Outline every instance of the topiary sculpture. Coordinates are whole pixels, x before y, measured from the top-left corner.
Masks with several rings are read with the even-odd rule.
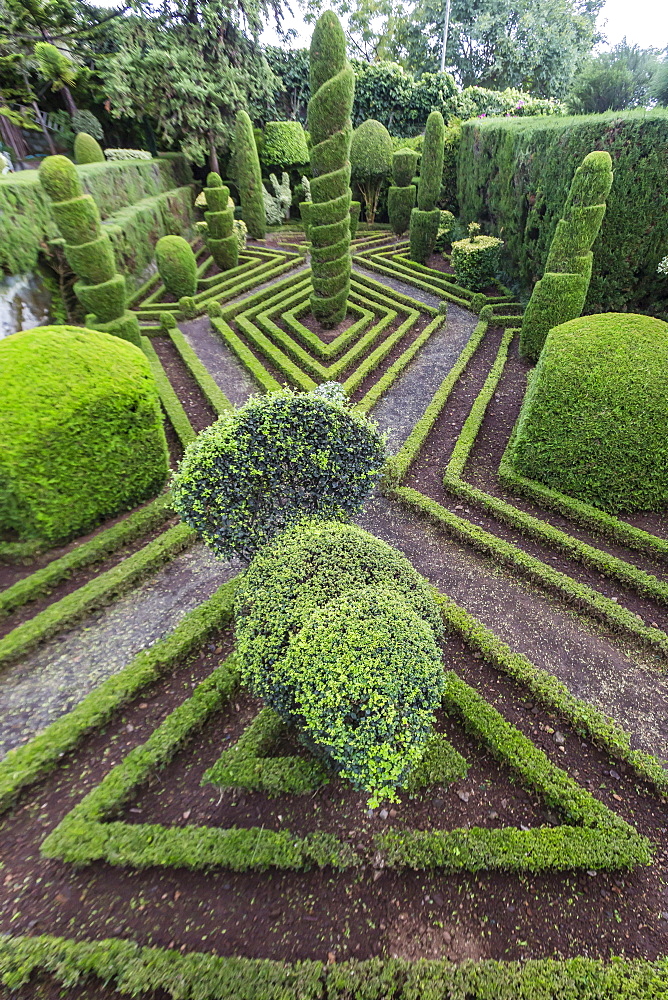
[[[423,264],[433,251],[440,221],[440,211],[435,205],[440,194],[443,166],[445,134],[445,125],[441,112],[433,111],[428,116],[423,147],[417,196],[418,207],[412,210],[410,221],[410,258]]]
[[[603,151],[595,151],[587,155],[575,173],[565,205],[562,219],[558,222],[547,259],[543,278],[536,283],[524,314],[519,345],[520,355],[527,360],[537,361],[550,329],[581,315],[589,288],[593,259],[591,247],[599,232],[606,208],[606,200],[611,188],[613,177],[610,153]]]
[[[264,189],[258,153],[251,119],[244,110],[238,112],[236,121],[235,144],[236,181],[239,193],[243,219],[247,225],[249,235],[256,239],[264,239],[266,232],[266,224],[263,194]]]
[[[537,480],[551,488],[612,512],[667,509],[668,505],[668,411],[666,407],[666,385],[668,381],[668,324],[651,317],[626,313],[610,313],[576,318],[550,330],[530,381],[508,455],[514,470],[522,476]]]
[[[74,156],[77,164],[81,165],[101,162],[105,162],[104,152],[95,138],[84,132],[80,132],[75,136],[74,143]]]
[[[409,229],[412,211],[415,206],[416,187],[411,183],[416,171],[419,154],[412,149],[404,148],[394,152],[392,159],[392,165],[394,185],[390,186],[388,190],[388,212],[390,224],[394,233],[399,237]]]
[[[428,585],[403,555],[356,526],[333,522],[301,524],[281,534],[257,554],[236,590],[237,654],[244,682],[287,722],[297,726],[304,743],[357,788],[371,793],[373,806],[383,797],[393,798],[394,788],[403,785],[421,757],[432,732],[434,710],[439,706],[444,686],[444,673],[436,639],[442,632],[442,623]]]
[[[274,191],[274,195],[269,194],[263,185],[263,190],[266,220],[268,225],[280,225],[290,217],[290,210],[292,199],[289,174],[283,171],[280,184],[275,174],[271,173],[269,179]]]
[[[75,294],[86,310],[90,310],[86,317],[86,326],[130,341],[140,347],[140,331],[136,314],[126,310],[126,284],[124,276],[116,272],[115,257],[109,236],[101,230],[99,211],[92,197],[84,193],[75,165],[64,155],[48,156],[41,164],[39,171],[40,182],[52,201],[52,211],[60,233],[64,240],[64,252],[70,266],[79,279],[74,285]]]
[[[359,223],[361,211],[361,203],[356,201],[351,201],[350,208],[350,236],[351,240],[355,239]]]
[[[96,331],[66,326],[50,326],[16,333],[0,341],[0,434],[3,444],[0,460],[0,531],[14,533],[21,539],[39,538],[55,544],[92,529],[104,519],[157,495],[166,481],[169,462],[157,388],[144,353],[129,343]]]
[[[219,174],[212,172],[207,176],[207,184],[204,190],[208,210],[204,213],[207,226],[206,243],[217,266],[222,271],[238,266],[238,242],[233,230],[234,210],[229,204],[230,195],[227,187],[223,185]]]
[[[193,251],[189,243],[182,237],[174,235],[169,235],[161,238],[156,245],[156,261],[160,277],[167,291],[173,295],[177,300],[184,296],[194,296],[197,288],[197,262]]]
[[[375,219],[380,191],[390,172],[392,165],[392,140],[388,131],[382,123],[373,119],[368,119],[356,128],[352,137],[350,157],[351,163],[351,176],[361,192],[364,204],[366,222],[372,224]]]
[[[309,235],[311,243],[312,286],[311,309],[317,320],[325,327],[335,327],[346,315],[351,273],[350,242],[350,149],[352,133],[351,116],[354,92],[354,73],[347,61],[345,36],[337,17],[332,11],[326,11],[318,20],[312,38],[310,53],[310,74],[311,98],[308,105],[308,125],[312,144],[310,155],[313,178],[311,182],[312,203],[309,212]]]
[[[257,548],[287,526],[304,518],[345,518],[358,511],[383,468],[385,449],[383,439],[367,418],[319,394],[297,394],[288,389],[262,397],[253,397],[239,410],[226,413],[188,446],[173,483],[172,503],[182,518],[194,528],[219,557],[226,558],[234,554],[250,559]]]
[[[290,167],[309,163],[309,156],[304,129],[299,121],[281,121],[279,122],[267,122],[264,126],[260,158],[262,163],[267,167],[278,167],[282,171]]]

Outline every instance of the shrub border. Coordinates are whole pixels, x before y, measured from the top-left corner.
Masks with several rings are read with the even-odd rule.
[[[232,404],[214,380],[205,366],[180,330],[171,328],[168,332],[171,341],[177,350],[183,362],[198,386],[201,392],[214,412],[219,415],[228,410],[232,409]]]
[[[142,349],[147,358],[156,382],[161,402],[167,416],[183,448],[195,439],[196,435],[188,417],[174,389],[150,340],[142,335],[141,340]]]

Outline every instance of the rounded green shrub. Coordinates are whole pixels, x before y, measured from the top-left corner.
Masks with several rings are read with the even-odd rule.
[[[183,296],[194,296],[197,289],[197,262],[193,251],[190,245],[183,237],[171,235],[160,238],[156,245],[156,261],[160,277],[167,291],[179,299]]]
[[[81,165],[94,163],[105,162],[104,152],[95,138],[84,132],[80,132],[75,136],[74,145],[74,155],[77,163]]]
[[[356,238],[361,212],[361,203],[357,201],[351,201],[349,210],[350,218],[350,239],[352,240]]]
[[[251,120],[247,112],[242,110],[237,113],[235,136],[235,147],[236,179],[241,203],[242,217],[248,228],[249,235],[256,239],[264,239],[266,234],[266,225],[261,167]]]
[[[514,471],[568,495],[613,512],[665,509],[668,504],[668,409],[666,405],[668,378],[668,323],[643,315],[609,313],[573,319],[550,330],[531,379],[519,418],[510,456]]]
[[[368,119],[358,126],[353,133],[350,152],[351,178],[357,185],[364,201],[366,222],[370,223],[374,222],[380,192],[391,171],[393,150],[391,137],[383,124],[373,119]]]
[[[264,127],[261,154],[261,162],[268,167],[277,167],[282,170],[309,162],[309,154],[303,127],[299,121],[279,121],[275,122],[267,122]]]
[[[313,177],[311,184],[312,203],[308,215],[309,237],[314,247],[323,252],[312,252],[312,281],[311,310],[318,321],[325,327],[334,327],[345,318],[350,287],[350,147],[352,132],[351,116],[354,91],[354,73],[347,61],[345,36],[337,17],[332,11],[327,11],[319,18],[313,33],[310,52],[310,73],[311,97],[308,107],[308,124],[311,141],[310,158]],[[320,265],[324,260],[340,259],[343,263],[336,288],[332,290],[331,281],[323,276]]]
[[[418,152],[409,148],[401,148],[393,153],[392,158],[392,168],[394,185],[398,187],[406,187],[412,184],[412,180],[416,173],[419,156]]]
[[[424,264],[431,255],[436,241],[440,219],[440,209],[434,209],[430,211],[423,211],[415,207],[411,212],[409,237],[410,241],[410,258],[415,261]]]
[[[492,283],[496,279],[500,265],[500,254],[504,242],[496,237],[473,234],[467,238],[452,243],[451,252],[451,261],[458,283],[463,287],[473,291],[480,291]]]
[[[39,169],[39,180],[52,201],[59,202],[77,198],[84,194],[79,176],[74,165],[70,159],[62,155],[56,155],[45,158],[42,162]]]
[[[420,761],[433,731],[434,714],[443,697],[444,671],[433,630],[407,602],[387,587],[377,586],[346,593],[314,612],[291,642],[284,658],[276,665],[274,675],[277,689],[291,692],[292,708],[286,719],[298,727],[302,740],[357,789],[371,794],[369,805],[375,807],[384,799],[395,800],[395,789],[405,784],[412,770]]]
[[[399,237],[409,229],[412,210],[415,206],[416,188],[412,185],[406,186],[389,186],[388,191],[388,215],[393,232]]]
[[[261,397],[253,397],[238,410],[225,413],[188,446],[173,483],[173,505],[184,521],[192,526],[219,557],[227,558],[234,554],[249,558],[263,544],[288,525],[305,518],[344,519],[359,511],[380,473],[385,458],[384,440],[367,418],[341,405],[314,395],[286,390]]]
[[[234,232],[234,204],[230,197],[229,188],[223,184],[219,174],[211,171],[207,178],[207,185],[204,190],[206,204],[208,209],[205,213],[206,227],[206,243],[217,266],[222,271],[238,266],[239,245],[237,237]]]
[[[138,348],[116,337],[83,328],[50,326],[17,333],[0,341],[0,437],[4,443],[0,457],[0,530],[10,537],[43,539],[55,543],[90,530],[106,518],[155,496],[162,489],[168,473],[168,455],[157,389],[146,358]]]

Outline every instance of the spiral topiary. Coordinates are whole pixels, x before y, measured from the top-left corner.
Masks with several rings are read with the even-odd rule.
[[[204,213],[207,226],[206,243],[217,266],[223,271],[238,266],[238,242],[233,230],[234,214],[234,209],[229,206],[229,189],[223,185],[219,173],[211,172],[207,178],[207,184],[204,190],[208,210]]]
[[[196,293],[197,285],[197,262],[193,251],[189,243],[182,237],[174,235],[169,235],[161,238],[156,245],[156,261],[160,277],[167,291],[179,299],[183,296],[192,296]]]
[[[310,155],[313,178],[311,185],[312,204],[309,213],[309,235],[311,243],[312,283],[311,308],[314,315],[324,327],[337,326],[346,315],[351,273],[350,242],[350,150],[352,134],[351,116],[354,93],[354,73],[347,61],[345,36],[337,17],[332,11],[326,11],[318,20],[312,38],[310,53],[310,83],[312,96],[308,105],[308,126],[312,144]]]
[[[417,197],[418,207],[412,210],[410,220],[410,256],[412,260],[422,263],[431,255],[436,241],[440,219],[440,211],[435,205],[440,193],[443,167],[445,132],[445,123],[440,112],[432,111],[428,117],[425,132],[421,163]]]
[[[591,247],[599,232],[606,208],[606,200],[611,188],[613,178],[611,157],[607,151],[596,151],[588,154],[575,172],[562,217],[558,223],[550,248],[543,278],[536,283],[523,318],[519,348],[522,357],[534,361],[538,359],[550,329],[580,316],[585,303],[591,277],[593,257]]]
[[[94,137],[84,132],[80,132],[75,136],[74,145],[74,154],[77,164],[82,165],[101,162],[105,162],[104,152],[97,141]]]
[[[235,146],[236,178],[241,203],[242,217],[248,228],[249,235],[256,239],[264,239],[266,234],[266,224],[263,193],[262,175],[252,122],[247,112],[241,110],[236,117]]]
[[[109,237],[101,228],[99,211],[92,197],[85,195],[75,166],[66,156],[57,155],[48,157],[41,164],[39,171],[40,182],[52,201],[52,212],[64,242],[64,250],[67,261],[79,279],[74,285],[75,294],[86,310],[90,310],[86,317],[86,326],[122,338],[140,346],[140,331],[136,314],[126,310],[126,284],[124,276],[116,272],[115,256]]]
[[[411,182],[416,170],[419,153],[407,147],[394,152],[392,159],[392,167],[394,184],[388,188],[388,212],[390,224],[394,233],[399,237],[408,230],[416,198],[416,187]]]

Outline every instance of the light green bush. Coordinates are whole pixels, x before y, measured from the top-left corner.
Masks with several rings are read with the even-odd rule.
[[[74,145],[74,153],[75,159],[78,164],[88,164],[102,162],[105,160],[104,153],[98,142],[90,135],[84,132],[80,132],[75,136]]]
[[[445,133],[445,125],[442,115],[437,111],[432,111],[427,120],[420,169],[420,173],[417,196],[417,208],[412,210],[410,221],[410,259],[423,264],[433,251],[438,232],[440,213],[435,206],[440,194],[443,168]]]
[[[294,166],[305,164],[309,162],[309,155],[303,127],[299,121],[278,121],[276,122],[267,122],[263,130],[260,158],[262,163],[269,167],[278,167],[281,171]]]
[[[193,251],[189,243],[183,237],[170,235],[161,238],[156,245],[156,259],[159,275],[167,291],[173,295],[177,300],[183,296],[193,296],[197,289],[197,262]]]
[[[358,126],[353,133],[350,152],[351,170],[351,177],[361,192],[365,209],[365,216],[368,223],[374,223],[381,187],[386,183],[392,168],[392,141],[388,131],[383,124],[370,118]]]
[[[238,113],[236,121],[235,140],[236,181],[239,192],[243,219],[247,226],[251,238],[264,239],[266,232],[266,224],[263,195],[264,189],[258,152],[251,120],[247,113],[243,110]]]
[[[500,253],[504,242],[496,237],[479,235],[479,225],[471,223],[469,227],[469,238],[453,242],[451,260],[458,283],[463,287],[475,291],[480,291],[492,283],[496,278],[500,264]]]

